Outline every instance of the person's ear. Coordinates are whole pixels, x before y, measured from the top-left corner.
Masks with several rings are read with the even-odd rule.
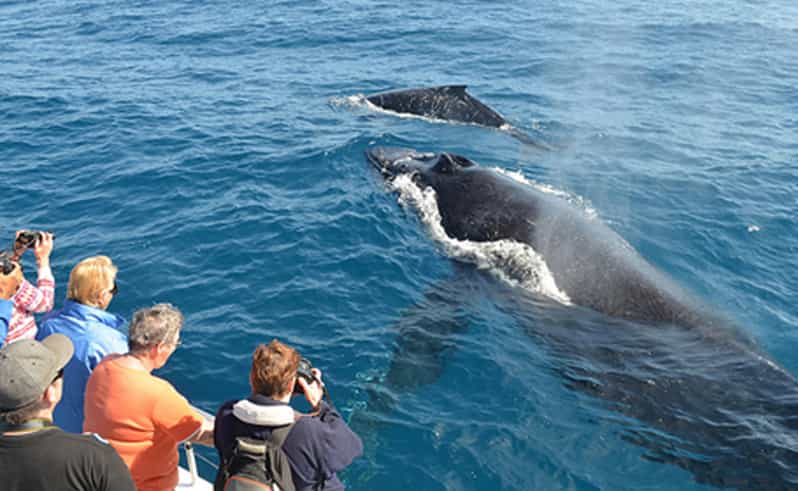
[[[61,391],[62,387],[58,384],[62,384],[63,379],[59,377],[59,379],[50,384],[46,389],[42,397],[44,401],[48,406],[48,407],[52,406],[53,407],[57,405],[61,398]]]

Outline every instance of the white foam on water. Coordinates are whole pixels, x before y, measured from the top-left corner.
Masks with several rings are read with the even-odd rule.
[[[336,97],[332,97],[330,100],[330,104],[337,107],[351,108],[362,107],[366,106],[370,104],[366,98],[363,94],[355,94],[355,95]]]
[[[399,203],[403,206],[412,206],[418,213],[420,218],[435,241],[441,245],[445,253],[454,259],[475,264],[478,268],[486,270],[508,283],[549,297],[562,303],[569,304],[571,299],[558,288],[550,271],[541,256],[529,245],[506,239],[488,242],[479,242],[455,239],[448,236],[443,228],[435,191],[429,187],[422,190],[413,180],[411,174],[402,174],[387,182],[389,188],[399,194]]]

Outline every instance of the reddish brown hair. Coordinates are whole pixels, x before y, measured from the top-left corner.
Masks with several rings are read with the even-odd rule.
[[[300,359],[298,352],[292,348],[274,339],[267,345],[262,344],[257,347],[253,355],[250,377],[251,386],[254,392],[268,397],[283,396],[291,389],[291,384],[295,378]]]

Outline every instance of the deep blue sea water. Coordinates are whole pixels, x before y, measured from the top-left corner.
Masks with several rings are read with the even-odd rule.
[[[71,267],[83,257],[107,253],[119,266],[119,294],[110,309],[129,318],[135,308],[170,301],[185,312],[184,344],[160,373],[199,407],[213,412],[222,401],[247,395],[249,359],[256,344],[278,338],[295,346],[324,371],[334,401],[364,439],[367,451],[342,476],[351,490],[714,489],[723,485],[766,488],[747,479],[746,466],[728,465],[711,477],[655,455],[634,435],[658,433],[657,427],[568,382],[568,374],[598,360],[579,358],[584,344],[622,343],[623,328],[644,345],[634,358],[644,366],[649,346],[678,342],[656,334],[636,335],[635,329],[512,286],[489,272],[453,261],[409,205],[401,206],[362,154],[372,144],[454,151],[487,166],[509,170],[555,190],[611,226],[651,262],[726,315],[773,360],[798,375],[798,241],[798,4],[789,1],[541,2],[335,1],[217,2],[168,0],[135,2],[80,1],[0,2],[0,240],[11,241],[15,228],[42,228],[57,232],[53,259],[59,305]],[[472,94],[554,149],[540,152],[497,130],[396,117],[370,109],[359,97],[378,90],[465,83]],[[446,331],[434,369],[402,388],[383,383],[403,334],[434,305],[428,295],[444,289],[446,304],[458,312],[456,328]],[[788,450],[775,483],[798,488],[797,431],[773,433],[771,442]],[[396,401],[379,410],[372,401],[378,392]],[[726,451],[741,456],[749,442],[739,440]],[[647,377],[639,365],[624,375]],[[202,463],[201,473],[211,479],[213,470]],[[657,417],[669,412],[664,399]],[[712,365],[712,349],[701,355]]]

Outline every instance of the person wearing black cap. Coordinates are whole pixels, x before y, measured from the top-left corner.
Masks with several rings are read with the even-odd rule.
[[[0,348],[0,478],[2,489],[12,491],[30,491],[54,489],[80,491],[135,491],[135,486],[125,464],[113,448],[95,436],[69,434],[52,425],[52,413],[61,398],[63,386],[63,369],[72,356],[74,349],[68,337],[54,333],[40,342],[26,338]]]

